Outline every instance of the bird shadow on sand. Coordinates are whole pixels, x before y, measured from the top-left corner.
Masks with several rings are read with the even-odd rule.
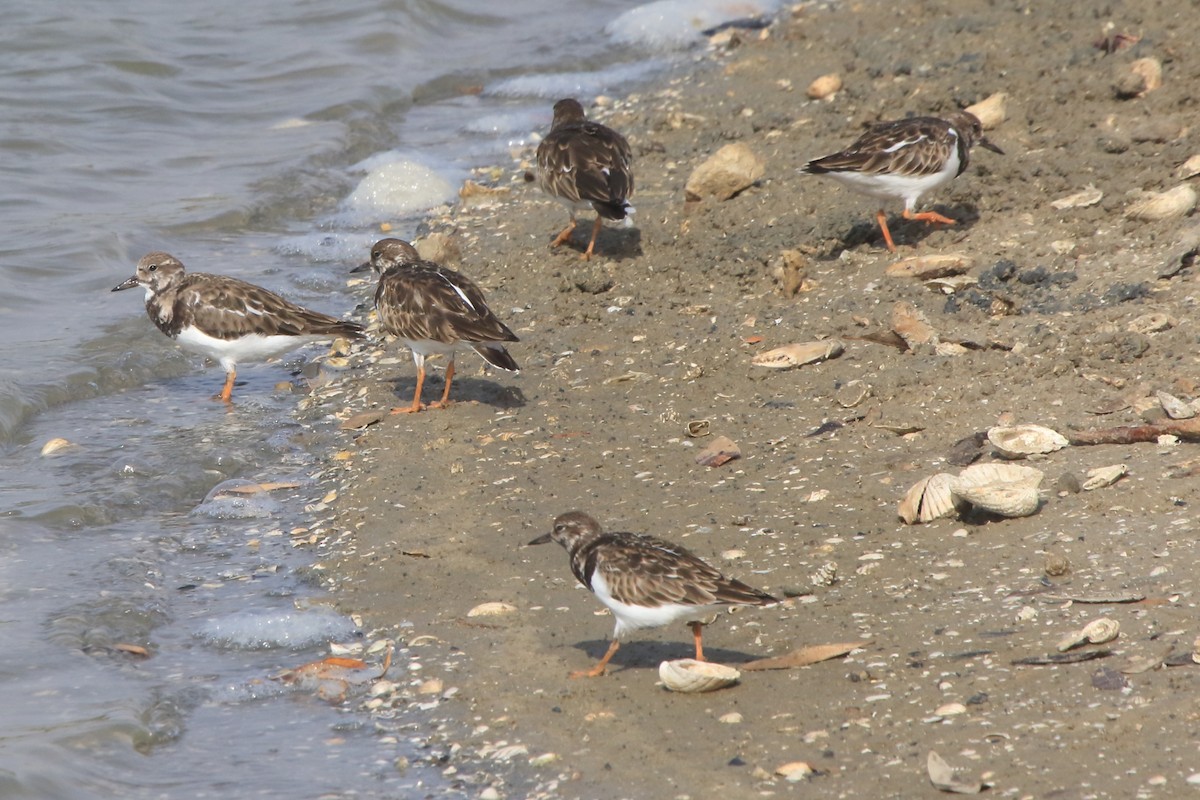
[[[455,373],[450,399],[451,406],[456,404],[477,403],[489,405],[498,410],[520,408],[527,405],[527,398],[519,387],[487,378],[474,378]],[[401,377],[392,381],[392,390],[397,406],[406,406],[411,402],[416,383],[415,377]],[[440,373],[428,372],[426,378],[421,400],[426,404],[439,400],[444,388],[444,376]]]
[[[976,205],[969,203],[927,205],[919,210],[930,210],[954,220],[956,224],[952,226],[939,223],[930,224],[917,220],[906,220],[898,213],[889,213],[887,222],[894,241],[901,253],[906,246],[912,247],[923,243],[926,238],[939,231],[961,232],[969,230],[980,220],[980,214]],[[886,245],[879,227],[872,217],[866,220],[855,223],[835,248],[834,255],[866,244],[886,252]]]
[[[694,658],[695,652],[690,640],[671,641],[633,640],[624,641],[608,665],[608,673],[620,672],[629,669],[657,669],[661,662]],[[759,659],[762,655],[752,655],[722,647],[710,646],[706,643],[704,654],[707,661],[734,666]],[[588,669],[598,662],[607,650],[611,640],[590,640],[577,643],[572,647],[587,654],[590,660],[585,663],[571,664],[571,668],[577,670]]]
[[[598,235],[592,257],[592,261],[601,260],[622,261],[636,258],[643,255],[641,231],[635,227],[626,228],[618,224],[604,226]],[[562,251],[572,252],[581,257],[587,247],[590,236],[591,226],[581,221],[571,238],[558,249]]]

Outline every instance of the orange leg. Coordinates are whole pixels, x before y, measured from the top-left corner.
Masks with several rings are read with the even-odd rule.
[[[596,240],[601,229],[602,225],[602,220],[598,215],[594,225],[592,235],[587,248],[580,258],[583,260],[588,261],[593,253]]]
[[[950,225],[955,225],[956,221],[946,217],[933,211],[929,211],[912,214],[909,210],[905,209],[902,216],[906,219],[923,221],[928,224],[935,223],[940,223]]]
[[[705,661],[702,644],[702,633],[703,623],[699,622],[691,622],[689,625],[693,632],[695,647],[695,661]]]
[[[577,224],[576,219],[572,216],[567,227],[562,230],[550,245],[551,248],[558,247],[569,239]]]
[[[443,394],[441,400],[429,404],[429,408],[438,408],[442,409],[446,408],[450,405],[449,398],[452,380],[455,373],[454,362],[452,359],[448,364],[445,370],[445,384]]]
[[[214,395],[213,400],[219,400],[227,404],[232,404],[231,398],[236,376],[236,370],[230,370],[227,374],[225,383],[220,393]]]
[[[896,249],[886,222],[886,214],[882,209],[877,212],[876,218],[885,240],[887,248],[890,252],[895,253]]]
[[[408,407],[396,407],[391,410],[390,414],[415,413],[421,411],[423,407],[421,403],[421,397],[425,375],[423,364],[418,369],[417,382],[412,405]]]
[[[593,677],[597,677],[604,674],[608,663],[618,649],[620,644],[618,640],[614,638],[603,658],[590,670],[583,670],[571,672],[569,677],[574,678]]]

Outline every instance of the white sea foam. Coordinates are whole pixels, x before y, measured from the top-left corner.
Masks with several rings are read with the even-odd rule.
[[[196,632],[197,636],[208,643],[219,647],[249,650],[280,648],[300,649],[347,638],[353,634],[354,626],[348,618],[329,609],[318,609],[303,611],[289,609],[269,611],[245,610],[205,620]]]
[[[652,60],[617,66],[604,70],[525,75],[500,81],[485,88],[485,95],[509,97],[535,97],[553,99],[568,97],[589,97],[642,79],[664,68],[664,61]]]
[[[607,25],[605,31],[615,40],[623,44],[655,48],[683,49],[702,41],[701,32],[733,20],[774,14],[782,4],[779,0],[659,0],[622,13]]]
[[[344,211],[361,222],[375,221],[382,217],[402,217],[416,214],[452,200],[456,197],[456,187],[445,177],[430,167],[394,152],[379,154],[361,163],[355,169],[367,171],[366,175],[344,202]]]

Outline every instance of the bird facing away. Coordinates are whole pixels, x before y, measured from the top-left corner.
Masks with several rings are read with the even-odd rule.
[[[576,214],[592,208],[597,214],[589,244],[581,258],[590,260],[603,219],[622,220],[635,211],[627,201],[634,191],[634,178],[631,170],[632,152],[626,139],[619,133],[601,124],[587,120],[582,106],[576,99],[561,99],[555,104],[552,127],[537,149],[537,178],[540,189],[567,207],[571,220],[552,242],[551,247],[557,247],[569,239],[577,224]]]
[[[972,147],[977,144],[1003,156],[1003,151],[984,137],[979,119],[965,111],[955,111],[944,117],[915,117],[873,125],[845,150],[809,162],[800,172],[831,177],[851,189],[882,200],[904,200],[904,219],[954,225],[955,221],[934,211],[912,213],[922,195],[949,182],[966,170]],[[875,216],[890,252],[897,252],[881,208]]]
[[[266,360],[313,341],[338,337],[357,339],[363,336],[363,326],[301,307],[264,288],[232,277],[205,273],[187,273],[182,263],[170,254],[155,251],[141,257],[134,275],[113,288],[114,292],[140,286],[145,289],[145,306],[149,317],[159,330],[184,348],[216,360],[227,373],[222,390],[213,398],[230,404],[238,362]]]
[[[502,343],[519,341],[518,337],[489,310],[480,287],[460,273],[422,258],[411,244],[400,239],[388,238],[376,242],[371,249],[370,260],[355,270],[374,269],[379,275],[375,301],[381,325],[386,332],[400,339],[412,352],[418,375],[412,405],[392,409],[392,413],[413,413],[422,410],[421,396],[425,377],[424,358],[436,354],[446,354],[445,384],[441,400],[428,404],[433,408],[447,408],[455,366],[455,350],[460,343],[468,345],[489,364],[508,371],[518,371],[519,367]]]
[[[619,647],[621,637],[628,631],[684,621],[690,625],[694,636],[695,660],[703,661],[702,635],[703,621],[724,607],[738,605],[763,606],[779,602],[776,598],[726,576],[683,547],[652,536],[623,532],[605,532],[594,518],[580,511],[572,511],[556,517],[551,531],[530,541],[530,546],[555,541],[567,550],[572,571],[576,578],[610,609],[616,619],[613,639],[605,655],[592,669],[570,673],[572,677],[594,677],[604,674],[607,665]]]

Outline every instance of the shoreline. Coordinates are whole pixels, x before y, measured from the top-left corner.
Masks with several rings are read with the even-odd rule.
[[[757,797],[788,791],[787,764],[808,763],[807,787],[826,796],[903,797],[931,791],[924,769],[929,750],[1012,797],[1076,790],[1092,778],[1083,761],[1103,745],[1109,784],[1093,796],[1120,796],[1181,786],[1192,770],[1159,726],[1181,682],[1196,684],[1198,669],[1128,674],[1121,692],[1096,687],[1094,664],[1017,669],[1012,659],[1051,650],[1062,634],[1104,613],[1124,626],[1110,669],[1166,644],[1191,647],[1195,603],[1187,583],[1200,554],[1182,543],[1199,492],[1186,480],[1151,480],[1188,454],[1145,447],[1069,448],[1044,460],[1043,506],[1030,518],[900,524],[895,507],[909,484],[944,468],[952,444],[1001,421],[1036,422],[1057,428],[1133,423],[1157,390],[1200,393],[1181,362],[1195,335],[1186,321],[1196,276],[1157,277],[1189,220],[1139,223],[1124,217],[1128,189],[1170,187],[1172,170],[1195,149],[1179,121],[1200,66],[1181,48],[1179,12],[1163,1],[1113,24],[1142,32],[1135,48],[1106,55],[1091,46],[1097,22],[1084,2],[1069,2],[1041,17],[967,0],[918,4],[897,28],[885,3],[807,7],[706,56],[713,63],[588,114],[626,134],[635,150],[636,228],[604,227],[592,262],[546,244],[562,225],[562,208],[522,181],[529,158],[491,171],[505,178],[422,227],[450,236],[462,259],[446,263],[480,283],[495,313],[519,334],[520,376],[484,371],[464,353],[451,409],[389,418],[342,438],[332,503],[314,568],[340,605],[399,642],[394,709],[421,708],[420,732],[442,774],[475,797]],[[571,508],[589,511],[607,528],[651,533],[678,542],[756,588],[795,598],[775,608],[724,614],[704,639],[711,658],[734,665],[813,643],[872,641],[846,658],[801,669],[744,674],[740,685],[709,695],[672,695],[656,685],[658,661],[689,655],[687,628],[646,631],[624,642],[605,678],[567,680],[604,653],[613,622],[573,579],[561,549],[521,547]],[[795,172],[805,161],[848,144],[864,121],[943,112],[1003,91],[1009,95],[1008,119],[987,134],[1009,154],[976,153],[967,173],[923,202],[960,221],[952,228],[893,222],[899,255],[882,248],[871,200]],[[345,393],[340,419],[407,400],[416,378],[408,351],[393,344],[357,353],[327,391]],[[694,167],[728,142],[743,142],[767,162],[764,178],[730,200],[685,203],[682,188]],[[979,283],[952,296],[883,272],[903,256],[962,253]],[[928,343],[902,351],[869,338],[890,328],[898,304],[914,306],[945,340],[972,345],[950,355]],[[831,338],[847,343],[842,357],[786,372],[752,366],[753,355],[783,344]],[[1141,99],[1120,99],[1111,90],[1113,71],[1137,57],[1167,59],[1165,86]],[[1097,493],[1056,492],[1058,476],[1124,461],[1133,476]],[[696,419],[738,443],[743,457],[715,469],[695,464],[704,442],[683,431]],[[1091,607],[1038,600],[1048,581],[1059,594],[1135,590],[1162,603]],[[1073,211],[1050,211],[1049,202],[1090,183],[1103,189],[1103,202]],[[804,98],[810,80],[836,71],[846,86],[829,101]],[[1151,313],[1174,321],[1149,333],[1130,326]],[[814,586],[810,577],[831,562],[839,580]],[[1093,410],[1117,399],[1129,406],[1097,420]],[[471,615],[484,603],[505,603],[504,614]],[[1065,575],[1046,572],[1052,556],[1072,565]],[[1139,138],[1150,123],[1167,132],[1163,141]],[[866,387],[851,404],[847,386]]]

